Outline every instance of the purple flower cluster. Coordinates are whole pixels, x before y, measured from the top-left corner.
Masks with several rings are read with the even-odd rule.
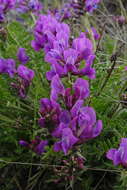
[[[8,74],[10,78],[17,77],[18,75],[17,82],[15,83],[12,82],[11,85],[12,86],[16,89],[17,89],[18,93],[20,96],[20,97],[25,98],[26,96],[26,90],[29,86],[34,76],[34,71],[31,69],[30,69],[23,65],[24,64],[26,64],[29,60],[29,58],[26,53],[24,48],[19,48],[17,55],[18,59],[21,63],[18,67],[17,69],[16,66],[15,60],[11,59],[6,59],[0,58],[0,74],[4,73]]]
[[[28,0],[30,1],[26,0],[0,0],[0,22],[4,22],[5,20],[5,16],[9,11],[14,10],[20,13],[22,13],[30,11],[34,13],[35,13],[39,14],[42,9],[42,4],[37,0]]]
[[[94,60],[95,57],[93,49],[93,45],[91,41],[86,37],[85,33],[82,32],[78,38],[75,38],[72,42],[70,39],[70,29],[68,25],[67,24],[58,22],[57,20],[50,15],[44,16],[46,15],[41,15],[37,21],[34,32],[35,39],[32,42],[32,47],[37,51],[38,51],[42,48],[44,49],[45,55],[45,61],[51,64],[51,71],[47,72],[46,76],[48,80],[52,80],[53,76],[57,75],[58,73],[59,77],[63,77],[68,76],[69,72],[73,75],[82,76],[86,76],[90,78],[90,79],[94,79],[95,77],[95,69],[92,68],[92,64]],[[82,65],[81,67],[81,63],[82,61]]]
[[[96,121],[96,116],[95,112],[93,108],[88,106],[83,106],[84,102],[84,101],[89,95],[89,85],[87,81],[81,78],[77,78],[77,79],[73,85],[72,89],[70,88],[65,89],[58,75],[55,75],[52,80],[51,85],[51,94],[50,99],[44,98],[41,99],[40,104],[41,102],[40,113],[42,116],[39,120],[39,124],[43,127],[47,127],[52,124],[52,128],[50,128],[50,132],[52,136],[57,138],[59,139],[54,145],[54,151],[63,151],[66,155],[70,149],[71,149],[75,146],[83,143],[90,139],[94,138],[99,135],[102,129],[102,121],[100,120]],[[65,107],[66,108],[62,108],[59,103],[56,102],[61,98]],[[71,92],[73,89],[73,95]]]
[[[58,21],[60,21],[71,18],[72,16],[71,9],[72,7],[70,3],[68,2],[69,3],[65,3],[61,9],[54,12],[54,15]]]
[[[71,40],[70,28],[67,24],[59,22],[56,18],[50,14],[48,15],[41,15],[37,21],[34,31],[35,38],[31,44],[35,51],[39,51],[43,49],[45,53],[45,61],[51,64],[51,70],[46,73],[47,80],[51,81],[51,90],[50,99],[46,98],[42,98],[40,101],[40,111],[41,117],[39,121],[40,126],[47,128],[52,138],[58,139],[58,141],[54,143],[53,148],[55,152],[63,151],[65,155],[72,149],[76,146],[81,144],[85,142],[90,139],[94,138],[99,135],[102,129],[102,121],[96,119],[96,114],[93,108],[89,106],[84,106],[84,101],[90,96],[89,84],[87,80],[81,78],[81,76],[86,76],[90,79],[95,79],[95,70],[92,66],[95,56],[92,41],[82,32],[78,38]],[[61,79],[68,76],[76,78],[69,87],[65,87]]]
[[[42,9],[42,3],[38,1],[40,0],[28,0],[30,1],[26,0],[17,0],[17,5],[16,3],[15,9],[17,12],[22,13],[30,11],[35,13],[39,13]]]
[[[127,138],[122,138],[121,141],[120,145],[118,149],[113,148],[108,151],[106,157],[107,155],[107,158],[113,161],[113,163],[115,166],[120,164],[125,167],[127,167]]]
[[[87,12],[92,13],[97,7],[101,0],[81,0],[83,1],[79,0],[69,0],[69,2],[64,4],[62,8],[63,9],[58,10],[55,12],[54,13],[54,17],[55,15],[56,19],[60,21],[66,19],[73,17],[73,10],[75,14],[80,14],[84,12],[84,13]]]

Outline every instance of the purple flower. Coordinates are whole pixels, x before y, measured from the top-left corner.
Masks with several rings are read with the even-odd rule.
[[[55,75],[59,75],[57,76],[61,77],[67,76],[68,71],[67,73],[67,69],[68,68],[64,67],[58,63],[54,63],[53,65],[52,63],[51,70],[46,73],[46,76],[47,80],[51,81]]]
[[[70,41],[70,29],[68,25],[63,23],[59,22],[54,18],[50,15],[46,16],[41,14],[37,21],[34,32],[35,39],[32,43],[33,46],[38,52],[42,47],[46,55],[45,56],[45,61],[51,64],[51,70],[46,73],[47,79],[51,81],[51,90],[50,99],[42,98],[40,102],[41,103],[40,110],[41,117],[38,122],[41,127],[46,127],[49,133],[54,137],[59,139],[54,145],[54,151],[63,151],[65,155],[75,146],[83,143],[90,139],[94,138],[99,135],[102,129],[102,120],[96,120],[96,114],[93,108],[87,106],[83,107],[84,101],[90,94],[89,85],[88,81],[81,78],[77,78],[73,83],[70,88],[65,88],[60,78],[63,77],[68,76],[68,74],[80,76],[87,76],[91,79],[95,78],[95,69],[92,68],[92,65],[95,58],[92,41],[87,38],[85,33],[81,33],[80,36],[72,41]],[[59,100],[62,106],[60,106],[57,102]],[[84,62],[84,66],[81,65],[81,62]]]
[[[96,121],[96,114],[93,108],[91,107],[85,106],[87,107],[82,107],[83,102],[80,100],[78,100],[71,110],[71,114],[73,118],[76,118],[76,120],[78,128],[73,128],[76,135],[80,140],[79,139],[79,143],[82,143],[86,141],[87,140],[94,138],[99,135],[102,129],[102,121],[100,120]]]
[[[38,41],[40,40],[35,39],[37,40],[32,40],[31,42],[31,46],[35,51],[39,51],[42,47],[43,49],[43,42],[42,44]],[[44,39],[44,41],[45,41],[45,40]]]
[[[78,131],[78,135],[80,138],[81,142],[85,142],[85,141],[96,137],[101,133],[102,129],[102,121],[100,120],[94,122],[94,116],[90,115],[90,113],[84,113],[81,109],[81,112],[79,116],[78,125],[79,123],[80,129]]]
[[[52,136],[60,139],[60,141],[56,142],[54,146],[54,151],[63,151],[66,155],[68,151],[73,148],[73,145],[76,145],[81,144],[85,142],[90,139],[97,137],[100,133],[102,129],[102,121],[100,120],[96,121],[96,114],[93,108],[91,107],[85,106],[87,107],[83,107],[83,100],[78,100],[70,111],[64,110],[65,111],[61,111],[59,118],[59,124],[52,133]]]
[[[59,104],[55,102],[50,100],[51,99],[46,98],[42,98],[40,101],[40,112],[43,116],[44,115],[48,113],[52,113],[50,112],[54,111],[59,113],[60,109],[60,105]]]
[[[73,40],[72,44],[70,44],[70,29],[68,25],[67,24],[58,22],[57,20],[50,15],[44,16],[46,15],[40,15],[39,19],[37,21],[34,33],[35,38],[31,43],[33,48],[37,51],[38,51],[42,48],[43,48],[46,55],[45,56],[45,61],[51,64],[51,70],[46,73],[46,77],[48,80],[52,80],[55,75],[57,75],[61,78],[67,76],[69,72],[73,75],[83,76],[87,76],[91,79],[95,78],[95,69],[92,68],[92,64],[95,57],[93,50],[93,45],[91,41],[86,37],[85,33],[81,33],[79,37]],[[82,69],[80,66],[80,62],[84,60],[86,63],[85,65]]]
[[[39,51],[42,48],[46,49],[44,50],[46,51],[51,49],[53,44],[54,38],[55,40],[56,28],[58,24],[57,20],[50,15],[44,16],[46,15],[40,15],[37,21],[34,31],[35,40],[33,40],[31,44],[32,46],[35,50],[35,51]]]
[[[6,71],[12,79],[12,77],[13,77],[16,71],[15,67],[16,65],[15,66],[15,61],[12,59],[7,59],[6,62]]]
[[[61,112],[59,118],[60,122],[65,123],[63,124],[68,124],[71,120],[71,116],[69,112],[70,111],[65,110]]]
[[[90,79],[95,79],[96,75],[96,73],[95,69],[90,66],[91,65],[85,65],[87,66],[79,71],[79,76],[86,76]]]
[[[60,32],[63,32],[64,35],[64,33],[69,36],[70,34],[70,29],[69,25],[65,23],[57,22],[56,29],[57,34],[56,35]]]
[[[38,51],[42,48],[44,48],[44,50],[47,54],[51,49],[56,49],[58,52],[58,47],[60,51],[60,49],[62,49],[67,46],[70,32],[69,26],[67,24],[63,23],[59,23],[53,16],[49,14],[50,15],[44,16],[46,15],[40,15],[39,19],[38,19],[34,30],[34,34],[35,38],[32,42],[31,44],[33,48],[37,51]],[[56,42],[57,40],[57,44]],[[48,59],[47,57],[46,59]]]
[[[121,142],[118,149],[113,148],[108,151],[106,155],[107,158],[113,161],[113,163],[115,166],[121,164],[123,166],[127,167],[127,138],[123,138],[122,137]]]
[[[74,39],[73,42],[72,47],[76,50],[78,51],[79,61],[83,60],[83,59],[87,60],[89,56],[93,54],[93,45],[91,41],[87,38],[84,36],[86,35],[81,33],[79,38]]]
[[[93,108],[89,107],[82,107],[84,108],[80,108],[80,112],[78,120],[79,127],[80,125],[81,127],[84,126],[86,127],[88,125],[94,125],[94,124],[96,121],[96,114]]]
[[[29,145],[29,143],[23,140],[20,140],[19,143],[22,147],[23,146],[28,147]]]
[[[85,3],[85,9],[86,11],[91,13],[92,11],[93,13],[93,9],[94,11],[97,7],[97,4],[101,1],[99,0],[86,0]]]
[[[75,50],[70,48],[70,49],[65,50],[64,53],[64,59],[66,63],[66,65],[65,65],[67,69],[68,72],[72,72],[72,73],[77,71],[76,62],[76,61],[78,57],[78,52]]]
[[[45,147],[48,145],[48,141],[46,140],[41,140],[37,146],[35,146],[34,151],[39,155],[40,155],[45,151]]]
[[[52,108],[52,102],[47,98],[42,98],[40,101],[40,106],[41,104],[40,111],[42,115],[46,113],[51,112]]]
[[[75,143],[76,145],[76,143],[78,140],[79,139],[75,137],[72,132],[70,128],[64,128],[62,131],[62,136],[61,141],[56,142],[54,145],[54,151],[58,152],[59,151],[63,151],[66,156],[69,150],[70,149],[72,148]]]
[[[33,140],[29,142],[22,140],[19,141],[19,144],[22,146],[26,147],[30,149],[39,155],[40,155],[45,151],[45,147],[48,145],[48,141],[46,140],[42,140],[38,137],[36,137],[35,140]]]
[[[68,36],[66,39],[66,35],[63,34],[60,38],[60,39],[64,39],[59,43],[58,41],[60,40],[54,40],[53,45],[54,48],[49,50],[45,57],[45,61],[49,62],[51,65],[51,70],[46,73],[46,76],[48,80],[52,80],[56,73],[57,75],[58,73],[59,77],[63,77],[67,76],[69,72],[73,75],[83,76],[87,75],[90,79],[94,79],[95,77],[95,69],[92,68],[92,65],[95,58],[95,56],[93,52],[93,46],[91,41],[87,38],[86,37],[84,33],[82,33],[79,38],[75,39],[72,46],[74,48],[69,48],[68,43]],[[84,68],[80,68],[80,63],[82,60],[86,61]]]
[[[33,79],[34,75],[34,71],[30,69],[23,65],[19,65],[19,66],[17,70],[18,75],[23,79],[29,82]]]
[[[55,75],[52,80],[51,85],[51,100],[56,101],[57,101],[59,95],[61,95],[61,97],[65,100],[65,104],[70,107],[69,105],[73,106],[73,105],[77,100],[82,99],[82,100],[87,98],[89,95],[89,85],[87,81],[81,78],[78,78],[73,85],[74,94],[72,95],[70,94],[70,90],[68,89],[65,90],[64,86],[61,81],[58,75]],[[68,90],[68,94],[67,92]]]
[[[100,36],[100,35],[94,27],[91,27],[91,31],[93,36],[95,40],[99,40]],[[86,34],[89,34],[90,33],[87,29],[86,32]]]
[[[0,23],[4,22],[5,17],[3,13],[0,13]]]
[[[55,125],[59,123],[59,115],[61,111],[61,108],[59,104],[55,102],[50,100],[51,99],[46,98],[42,98],[40,101],[40,111],[41,117],[38,122],[41,127],[45,127],[47,123],[47,125],[52,122],[52,126],[54,127],[54,125],[57,126]],[[52,130],[54,129],[53,127]]]
[[[28,57],[24,48],[19,48],[18,51],[17,56],[19,60],[22,64],[26,64],[29,60],[29,57]]]
[[[34,76],[34,71],[30,69],[29,69],[23,65],[19,65],[17,69],[18,78],[17,79],[17,83],[11,83],[11,86],[17,90],[18,94],[21,98],[25,98],[27,93],[27,91]]]
[[[6,69],[6,64],[4,59],[0,58],[0,73],[5,73]]]
[[[58,99],[58,95],[63,95],[64,97],[64,94],[65,90],[63,85],[61,81],[60,80],[59,76],[57,75],[55,75],[52,80],[51,85],[51,100],[56,101]]]
[[[77,116],[79,112],[79,111],[83,105],[84,101],[83,100],[80,100],[76,101],[76,103],[74,105],[71,110],[71,114],[73,118]]]
[[[42,98],[40,101],[40,112],[42,116],[46,114],[51,113],[52,115],[53,112],[60,113],[60,105],[59,104],[55,102],[50,100],[51,99],[46,98]]]
[[[68,128],[68,125],[64,123],[61,122],[57,128],[52,132],[52,136],[57,138],[61,138],[62,137],[62,133],[63,129]]]
[[[11,78],[14,77],[15,72],[16,73],[18,74],[17,83],[12,82],[11,85],[11,86],[17,90],[18,94],[21,98],[25,98],[26,96],[26,92],[34,76],[34,71],[22,65],[19,65],[18,69],[16,71],[16,65],[14,60],[12,59],[0,59],[0,73],[7,73]]]
[[[100,35],[94,27],[91,27],[93,35],[95,40],[99,40],[100,39]]]
[[[12,78],[16,72],[16,68],[15,67],[16,65],[14,60],[12,59],[0,59],[0,73],[6,73]]]

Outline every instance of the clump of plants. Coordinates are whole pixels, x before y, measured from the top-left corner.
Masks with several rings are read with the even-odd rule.
[[[120,0],[120,9],[123,15],[113,15],[104,23],[105,18],[104,15],[107,9],[103,1],[97,0],[72,0],[65,2],[53,2],[49,4],[45,1],[32,0],[28,1],[24,0],[0,0],[0,94],[1,98],[0,103],[0,143],[1,147],[0,154],[0,164],[1,176],[0,183],[2,190],[21,189],[29,190],[38,189],[84,189],[104,190],[108,189],[119,190],[126,188],[127,144],[126,115],[126,71],[126,42],[121,39],[125,38],[126,33],[119,37],[120,32],[125,30],[126,26],[126,17],[124,5]],[[116,35],[112,39],[112,31],[116,30]],[[120,148],[116,148],[121,138]],[[111,19],[113,23],[111,26]]]

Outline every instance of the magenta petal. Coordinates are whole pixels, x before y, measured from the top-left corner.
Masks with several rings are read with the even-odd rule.
[[[64,87],[58,75],[55,75],[52,80],[51,85],[51,100],[56,101],[58,97],[58,95],[64,95],[65,91]]]
[[[15,69],[16,65],[16,64],[14,60],[12,59],[9,59],[5,60],[6,65],[6,69],[5,69],[7,73],[8,73],[11,78],[13,77],[16,72],[16,67]]]
[[[61,146],[61,142],[56,142],[53,147],[53,149],[56,153],[57,152],[61,151],[62,147]]]
[[[95,40],[99,40],[100,36],[100,35],[94,27],[91,27],[93,35]]]
[[[66,70],[65,66],[63,66],[58,63],[55,63],[52,65],[52,69],[56,72],[56,74],[60,75],[58,76],[61,77],[67,74],[67,70]]]
[[[84,59],[87,60],[90,55],[93,54],[93,45],[91,41],[87,38],[86,38],[84,34],[84,36],[82,35],[81,37],[74,39],[73,44],[73,48],[74,48],[78,51],[80,60]]]
[[[29,144],[29,143],[23,140],[20,140],[19,143],[22,147],[23,146],[27,147]]]
[[[106,153],[106,157],[111,160],[115,159],[114,158],[115,153],[117,150],[113,148],[111,149]]]
[[[37,42],[38,41],[32,40],[31,44],[32,48],[36,51],[41,51],[39,50],[43,47]]]
[[[102,125],[103,127],[102,122],[101,120],[98,120],[95,127],[94,126],[93,133],[93,137],[99,136],[98,135],[101,133],[102,129]]]
[[[70,111],[65,110],[63,111],[62,111],[59,117],[60,122],[63,122],[65,124],[69,124],[69,123],[71,120],[71,116],[69,112]]]
[[[77,96],[78,94],[78,99],[84,99],[88,97],[90,92],[89,91],[89,85],[88,81],[81,78],[78,78],[75,82],[73,86],[74,91],[75,91],[74,95]]]
[[[117,165],[123,162],[123,159],[121,162],[121,151],[119,150],[117,150],[114,154],[113,164],[116,165]]]
[[[116,165],[120,164],[126,167],[127,167],[127,138],[122,138],[121,141],[120,145],[117,151],[117,149],[110,149],[107,153],[107,155],[106,155],[108,159],[113,160],[113,164]]]
[[[76,143],[78,140],[73,134],[70,128],[65,128],[64,130],[63,128],[62,141],[61,143],[62,149],[65,155],[67,154],[69,149],[71,149],[74,144],[76,144]]]
[[[95,110],[91,107],[85,106],[87,107],[82,107],[80,110],[79,125],[82,125],[84,123],[86,125],[94,125],[96,121],[96,115]]]
[[[24,48],[19,48],[18,51],[17,56],[20,62],[24,64],[25,64],[29,61],[29,57],[28,57]]]
[[[69,128],[64,128],[62,131],[62,137],[61,141],[55,143],[54,146],[54,151],[63,151],[65,155],[68,153],[69,149],[70,149],[72,148],[74,144],[76,144],[78,140],[73,134],[71,129]]]
[[[82,100],[78,100],[74,105],[71,110],[71,114],[73,118],[77,116],[79,111],[83,105],[84,101]]]
[[[72,48],[69,49],[64,51],[64,57],[66,64],[70,65],[74,65],[76,61],[78,56],[78,52],[74,49],[70,49]]]
[[[47,146],[48,142],[47,140],[41,140],[39,144],[35,147],[35,152],[40,155],[45,151],[45,147]]]
[[[24,79],[30,82],[33,78],[34,76],[34,71],[31,69],[30,69],[23,65],[19,65],[19,66],[17,70],[18,75],[23,79]]]
[[[45,113],[46,112],[47,113],[51,111],[52,107],[52,105],[50,99],[46,98],[42,98],[41,100],[40,98],[40,110],[41,114]]]
[[[47,80],[51,81],[52,79],[56,74],[56,72],[52,70],[51,70],[47,72],[46,71],[46,76]]]
[[[79,71],[79,75],[84,76],[86,76],[91,79],[95,79],[96,77],[96,72],[94,68],[93,68],[89,65],[87,65],[87,66]]]
[[[60,123],[58,127],[52,132],[52,136],[57,137],[55,138],[59,138],[63,135],[62,134],[63,129],[68,127],[69,126],[63,123]]]

